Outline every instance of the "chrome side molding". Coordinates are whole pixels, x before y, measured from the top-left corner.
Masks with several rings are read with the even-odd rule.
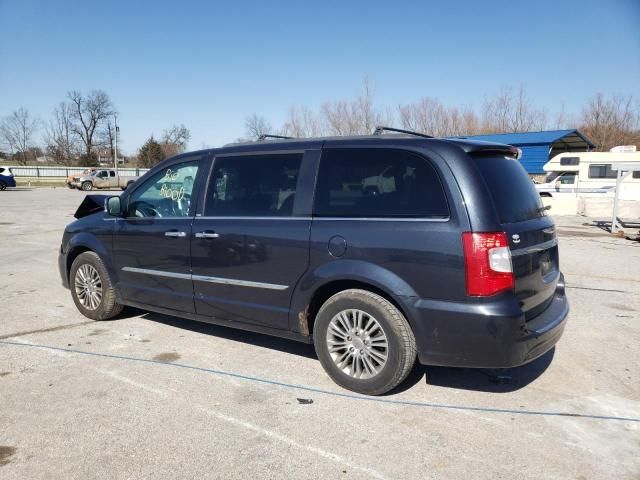
[[[133,267],[123,267],[122,270],[127,272],[151,275],[162,277],[213,283],[254,288],[258,288],[282,291],[287,289],[288,285],[283,285],[261,282],[208,276],[179,273]]]

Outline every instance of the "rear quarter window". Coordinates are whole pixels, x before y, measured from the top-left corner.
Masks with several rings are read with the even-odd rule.
[[[321,161],[315,200],[314,215],[326,217],[356,217],[389,218],[415,217],[420,218],[447,218],[449,214],[446,196],[436,170],[427,159],[413,153],[401,150],[389,149],[354,148],[352,149],[328,149],[323,151]]]
[[[481,157],[474,159],[488,187],[499,216],[502,223],[515,223],[535,219],[544,216],[544,211],[540,196],[537,192],[532,181],[518,160],[507,157]]]

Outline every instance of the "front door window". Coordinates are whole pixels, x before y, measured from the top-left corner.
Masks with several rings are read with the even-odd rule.
[[[127,217],[189,217],[192,206],[192,195],[199,162],[193,161],[169,166],[156,173],[139,188],[134,191],[130,197],[127,212]]]

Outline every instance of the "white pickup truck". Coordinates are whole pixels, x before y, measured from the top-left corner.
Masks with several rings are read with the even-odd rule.
[[[118,175],[114,169],[99,169],[87,175],[81,176],[74,181],[70,183],[70,187],[77,188],[81,190],[88,191],[95,189],[108,189],[120,188],[124,190],[136,181],[140,177],[134,176],[126,176]]]

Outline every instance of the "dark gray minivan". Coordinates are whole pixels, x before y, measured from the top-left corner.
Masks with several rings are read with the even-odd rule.
[[[200,321],[275,335],[314,344],[320,362],[336,384],[364,394],[382,394],[396,387],[407,376],[417,358],[421,364],[468,367],[502,368],[523,365],[552,349],[562,334],[569,309],[559,268],[557,236],[553,222],[548,216],[513,147],[499,144],[392,134],[351,137],[260,141],[183,154],[158,164],[120,196],[88,195],[64,233],[58,262],[63,284],[69,288],[79,311],[96,321],[113,317],[126,305]]]

